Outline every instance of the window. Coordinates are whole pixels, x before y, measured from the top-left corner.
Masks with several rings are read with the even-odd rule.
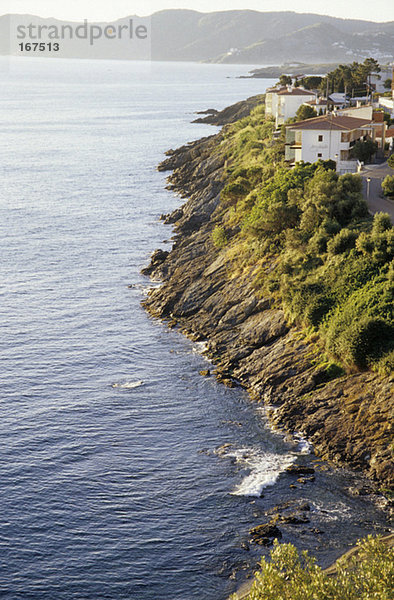
[[[323,135],[318,135],[318,142],[322,142],[323,140]]]
[[[323,157],[322,156],[322,153],[318,153],[317,156],[319,158]]]

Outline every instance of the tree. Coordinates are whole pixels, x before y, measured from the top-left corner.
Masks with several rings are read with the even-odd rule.
[[[382,187],[383,193],[387,196],[394,196],[394,176],[391,176],[387,175],[385,179],[384,179],[382,183]]]
[[[381,71],[378,61],[372,58],[368,58],[362,63],[354,62],[350,64],[340,65],[335,69],[327,74],[323,79],[320,86],[320,90],[325,94],[328,82],[329,93],[338,92],[353,91],[355,96],[364,95],[369,88],[369,77],[372,73],[376,74]]]
[[[288,75],[282,74],[279,79],[279,84],[282,86],[291,85],[292,83],[292,77]]]
[[[394,169],[394,154],[393,154],[388,158],[388,162],[387,160],[389,166]]]
[[[376,152],[378,148],[377,143],[370,140],[363,141],[359,140],[355,144],[351,150],[351,156],[363,162],[368,162],[371,158]]]
[[[314,110],[311,106],[304,104],[298,108],[298,109],[296,113],[296,117],[298,121],[300,121],[312,118],[318,116],[316,110]]]
[[[362,67],[367,75],[371,75],[372,73],[376,74],[380,72],[381,70],[379,63],[376,59],[372,58],[367,58],[362,65]]]
[[[321,84],[323,77],[319,76],[305,76],[307,77],[303,77],[300,81],[301,84],[304,88],[309,90],[318,89]]]
[[[392,85],[392,79],[389,78],[384,81],[384,87],[386,90],[390,90]]]

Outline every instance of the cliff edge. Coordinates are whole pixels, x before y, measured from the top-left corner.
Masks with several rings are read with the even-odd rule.
[[[254,265],[247,265],[242,269],[234,269],[228,258],[228,249],[214,243],[213,232],[219,220],[221,192],[226,184],[226,157],[218,151],[227,133],[223,130],[217,134],[188,144],[168,154],[158,169],[172,172],[168,178],[168,187],[187,200],[182,207],[163,217],[165,222],[174,224],[175,235],[173,249],[168,253],[157,250],[152,256],[152,263],[142,272],[162,280],[162,287],[152,290],[142,304],[151,315],[167,320],[171,327],[176,326],[192,340],[206,341],[206,354],[216,364],[216,377],[228,386],[240,385],[248,390],[255,401],[267,403],[271,423],[290,432],[301,432],[312,444],[317,455],[339,466],[348,466],[365,474],[385,489],[393,485],[393,468],[390,447],[392,433],[390,424],[393,411],[393,375],[383,376],[369,370],[357,371],[333,378],[319,363],[319,349],[313,341],[309,341],[301,329],[290,325],[283,310],[273,303],[271,298],[256,292]],[[225,231],[228,238],[237,233],[237,225]]]

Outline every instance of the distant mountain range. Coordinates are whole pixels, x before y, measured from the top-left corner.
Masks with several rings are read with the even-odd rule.
[[[98,39],[92,47],[86,39],[62,42],[61,57],[117,58],[122,59],[134,58],[151,58],[157,61],[201,61],[219,63],[262,64],[291,61],[318,62],[350,62],[372,56],[384,63],[394,59],[394,21],[381,23],[352,19],[343,19],[316,14],[288,12],[260,12],[248,10],[238,10],[204,13],[191,10],[176,9],[159,11],[145,20],[149,25],[149,57],[146,44],[142,53],[131,50],[129,40],[107,39]],[[28,15],[5,15],[0,18],[0,54],[15,54],[19,52],[16,36],[16,25],[30,23],[50,25],[59,27],[71,23]],[[126,27],[130,20],[139,17],[128,17],[112,23],[116,27],[122,24]]]

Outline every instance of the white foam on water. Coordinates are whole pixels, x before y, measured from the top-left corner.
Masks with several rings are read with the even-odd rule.
[[[295,435],[294,433],[294,438],[298,445],[297,446],[297,451],[301,454],[309,454],[313,451],[313,447],[311,443],[309,442],[304,438],[303,438],[301,434],[296,433]]]
[[[320,520],[324,522],[341,521],[341,520],[345,521],[350,518],[352,511],[351,507],[346,505],[344,502],[329,502],[325,504],[313,501],[313,506],[315,510],[319,513]]]
[[[139,380],[140,381],[131,382],[119,383],[115,383],[111,386],[114,388],[127,389],[133,389],[139,387],[144,384],[143,380]]]
[[[207,349],[208,345],[208,342],[206,341],[197,341],[199,342],[194,342],[193,347],[193,352],[195,352],[199,354],[203,354]]]
[[[215,453],[224,458],[233,458],[237,464],[249,470],[249,474],[245,477],[232,493],[231,495],[259,497],[265,487],[274,485],[280,475],[289,466],[294,463],[296,456],[292,454],[279,455],[252,448],[242,448],[236,449],[231,445],[227,444],[218,449]]]

